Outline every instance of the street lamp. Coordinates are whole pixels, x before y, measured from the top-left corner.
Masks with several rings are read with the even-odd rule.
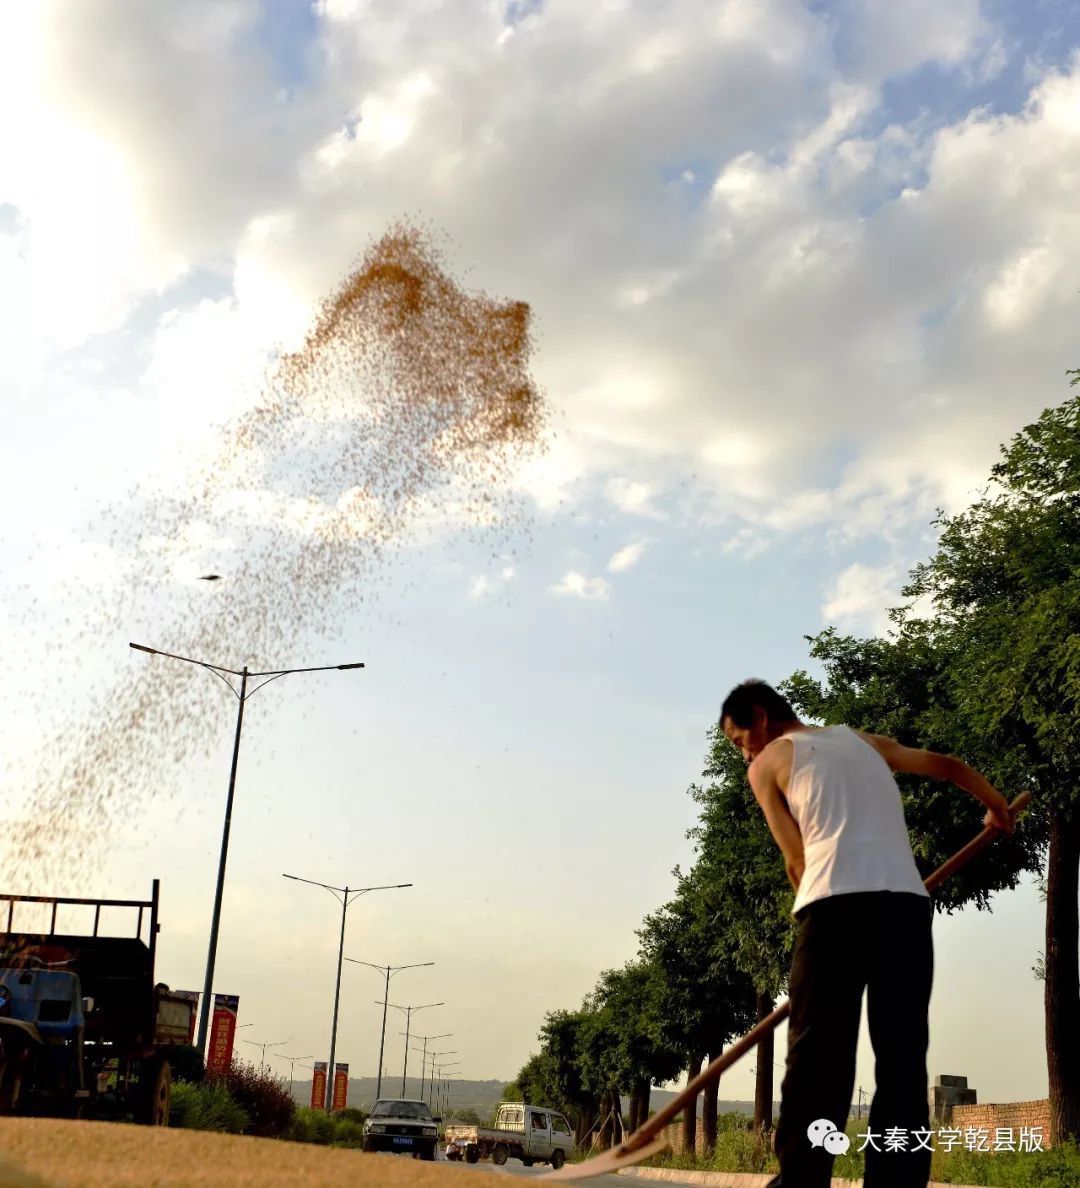
[[[420,1093],[420,1098],[423,1099],[424,1081],[426,1075],[427,1053],[427,1045],[428,1041],[440,1038],[450,1038],[454,1033],[440,1033],[442,1034],[431,1036],[416,1036],[412,1037],[424,1040],[423,1049],[422,1074]],[[406,1035],[406,1041],[408,1044],[408,1038]]]
[[[407,1016],[407,1024],[405,1052],[405,1060],[403,1070],[402,1097],[405,1097],[405,1082],[407,1073],[408,1051],[408,1034],[411,1021],[411,1014],[423,1009],[427,1009],[431,1007],[445,1005],[444,1001],[436,1003],[425,1004],[418,1006],[401,1006],[397,1004],[388,1003],[384,1004],[405,1011]]]
[[[313,1058],[310,1056],[300,1056],[298,1057],[285,1054],[274,1053],[273,1055],[281,1059],[289,1061],[290,1065],[290,1097],[294,1097],[294,1069],[296,1064],[303,1060]]]
[[[409,887],[413,884],[384,885],[362,888],[337,887],[283,873],[283,877],[322,887],[331,891],[342,904],[341,928],[334,1001],[330,1054],[326,1091],[326,1111],[331,1111],[335,1068],[336,1034],[338,1018],[339,998],[347,908],[356,897],[369,892],[384,889],[400,889]]]
[[[446,1070],[452,1068],[459,1067],[461,1062],[453,1062],[448,1065],[438,1065],[439,1087],[436,1097],[436,1108],[440,1114],[443,1112],[439,1107],[439,1099],[441,1095],[444,1105],[447,1101],[447,1094],[446,1096],[447,1083],[443,1075]]]
[[[428,1104],[431,1105],[431,1085],[434,1078],[434,1073],[438,1057],[450,1054],[457,1054],[457,1050],[444,1050],[446,1051],[431,1054],[432,1069],[431,1067],[432,1076],[429,1080],[429,1097]]]
[[[242,1041],[261,1048],[260,1073],[263,1069],[265,1064],[265,1054],[267,1048],[284,1044],[289,1042],[288,1040],[284,1041],[278,1041],[271,1043],[263,1043],[256,1041],[250,1041],[243,1039]]]
[[[218,870],[197,1046],[200,1052],[205,1055],[207,1034],[213,1007],[212,992],[225,872],[244,708],[246,700],[266,684],[279,677],[296,673],[335,670],[339,671],[363,668],[363,663],[356,663],[260,672],[250,672],[246,666],[237,671],[130,642],[129,648],[153,655],[176,659],[205,668],[224,682],[238,699],[238,712]],[[247,683],[249,677],[266,677],[248,693]],[[241,677],[239,693],[224,674]]]
[[[398,966],[382,966],[356,959],[345,959],[351,962],[366,965],[381,972],[385,971],[386,980],[384,1005],[380,1045],[380,1053],[378,1070],[376,1100],[381,1096],[381,1083],[385,1034],[387,1001],[389,996],[389,984],[392,974],[405,969],[432,966],[435,962],[430,962]]]

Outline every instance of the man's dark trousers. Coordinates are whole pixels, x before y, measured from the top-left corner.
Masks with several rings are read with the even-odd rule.
[[[807,1136],[808,1126],[820,1119],[830,1120],[840,1132],[845,1129],[853,1094],[862,997],[866,989],[869,1031],[875,1055],[876,1090],[868,1119],[858,1130],[871,1132],[873,1141],[855,1140],[852,1150],[865,1145],[864,1188],[925,1188],[930,1173],[928,1081],[927,1074],[928,1010],[933,974],[930,899],[908,893],[870,892],[834,895],[809,904],[798,913],[798,931],[789,987],[790,1012],[788,1052],[775,1145],[781,1169],[768,1188],[828,1188],[834,1157],[823,1146],[815,1147]],[[888,1151],[884,1142],[889,1131],[905,1135],[904,1149]]]

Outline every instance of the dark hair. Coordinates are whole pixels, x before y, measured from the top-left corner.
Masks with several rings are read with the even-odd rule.
[[[725,700],[721,709],[720,723],[729,718],[735,726],[744,729],[753,725],[754,709],[758,707],[764,709],[768,719],[774,723],[798,721],[797,715],[788,701],[765,682],[757,679],[749,679],[736,686]]]

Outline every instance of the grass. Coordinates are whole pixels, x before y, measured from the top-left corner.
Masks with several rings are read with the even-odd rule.
[[[932,1158],[931,1179],[942,1183],[988,1186],[992,1188],[1076,1188],[1080,1183],[1080,1148],[1073,1144],[1065,1144],[1050,1151],[978,1153],[964,1149],[951,1151],[935,1150]],[[648,1161],[646,1165],[691,1170],[775,1174],[780,1168],[769,1142],[747,1128],[744,1115],[728,1115],[719,1120],[717,1146],[708,1156],[669,1155]],[[836,1157],[832,1175],[838,1178],[858,1181],[863,1177],[864,1155],[856,1149],[865,1141],[855,1137],[866,1130],[866,1122],[853,1121],[846,1128],[853,1143],[846,1154]]]

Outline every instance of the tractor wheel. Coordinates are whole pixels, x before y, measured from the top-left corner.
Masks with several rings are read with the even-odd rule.
[[[501,1166],[506,1164],[509,1152],[507,1146],[502,1143],[497,1143],[494,1148],[492,1154],[492,1162],[496,1165]]]
[[[465,1155],[465,1160],[470,1164],[474,1164],[478,1162],[480,1158],[480,1153],[479,1148],[475,1145],[471,1144],[466,1148]]]
[[[521,1161],[524,1167],[532,1167],[534,1163],[533,1157],[524,1156]]]
[[[171,1096],[171,1068],[167,1057],[144,1062],[140,1073],[139,1106],[137,1114],[137,1121],[145,1125],[167,1127],[169,1123]]]
[[[552,1154],[550,1162],[553,1169],[557,1170],[561,1168],[565,1162],[565,1155],[564,1151],[560,1149],[556,1149]]]

